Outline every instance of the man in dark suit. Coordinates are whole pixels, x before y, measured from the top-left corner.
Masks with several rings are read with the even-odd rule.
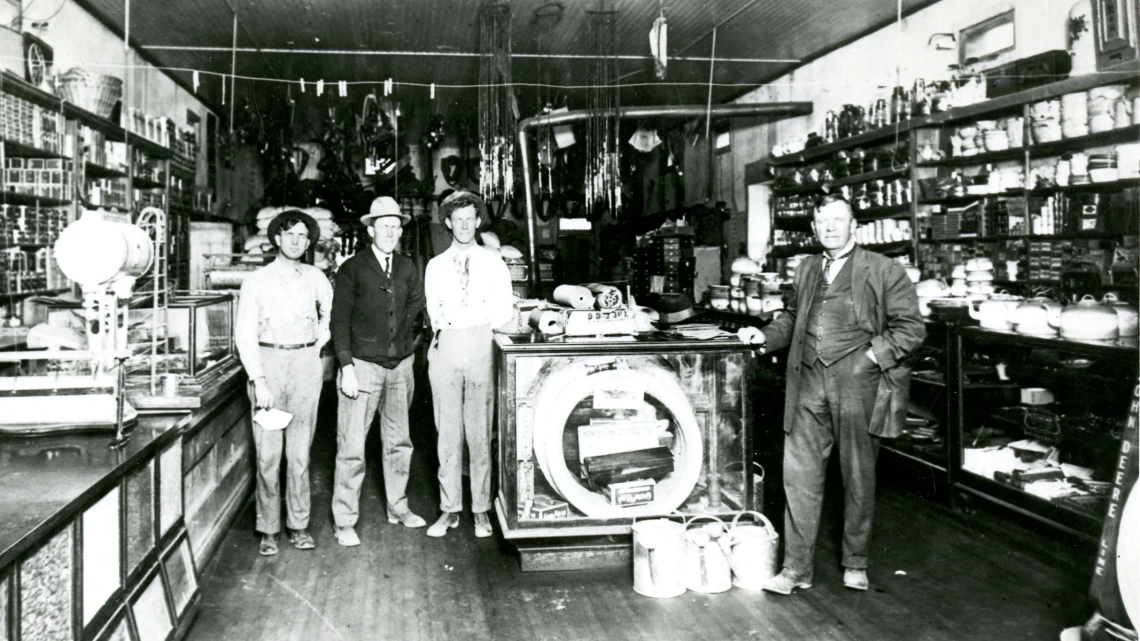
[[[853,235],[858,224],[848,203],[839,196],[828,196],[816,212],[811,227],[825,250],[822,255],[806,258],[795,272],[795,292],[786,313],[761,330],[747,328],[740,331],[740,338],[770,352],[790,345],[784,415],[785,443],[783,470],[786,497],[783,570],[763,586],[767,591],[783,594],[811,587],[814,551],[822,506],[827,462],[833,447],[838,449],[844,489],[844,526],[842,548],[845,587],[858,590],[868,590],[867,567],[875,492],[875,465],[880,438],[898,437],[905,422],[911,369],[901,361],[922,343],[926,329],[918,308],[916,292],[903,267],[891,259],[856,246]]]
[[[331,332],[340,367],[336,465],[332,505],[337,541],[346,548],[361,544],[355,528],[364,473],[364,442],[371,423],[379,407],[388,522],[414,528],[426,526],[424,519],[409,510],[406,489],[413,448],[409,433],[408,411],[414,392],[413,364],[417,318],[425,307],[422,279],[413,260],[396,252],[404,224],[410,219],[390,196],[374,199],[369,212],[360,218],[373,242],[348,260],[338,269],[331,313]]]

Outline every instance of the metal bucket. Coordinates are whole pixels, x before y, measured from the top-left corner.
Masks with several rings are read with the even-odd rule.
[[[730,524],[728,535],[731,545],[732,567],[732,584],[740,588],[758,590],[769,579],[779,573],[780,568],[777,562],[777,553],[779,537],[769,520],[760,512],[746,511],[736,515]],[[741,523],[740,518],[746,514],[755,516],[758,523]]]
[[[685,549],[684,568],[685,584],[688,589],[703,593],[719,593],[729,590],[732,585],[732,573],[729,557],[731,553],[729,546],[728,529],[719,518],[709,515],[692,517],[685,525]],[[694,522],[704,519],[713,521],[694,526]]]
[[[685,546],[685,524],[664,518],[640,521],[635,520],[632,526],[633,538],[633,557],[634,589],[637,593],[654,598],[670,598],[679,596],[686,591],[682,570]]]

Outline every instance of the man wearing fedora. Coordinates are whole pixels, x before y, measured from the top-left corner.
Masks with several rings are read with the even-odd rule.
[[[429,376],[432,387],[435,423],[438,431],[439,482],[442,514],[426,533],[431,537],[441,537],[459,524],[459,514],[462,510],[462,466],[464,441],[468,446],[475,535],[482,538],[491,536],[492,528],[489,517],[491,460],[490,427],[493,405],[492,330],[508,327],[514,316],[514,300],[508,268],[497,254],[475,243],[475,236],[487,213],[483,201],[471,192],[457,191],[445,198],[440,207],[440,218],[452,235],[452,245],[428,263],[424,278],[428,314],[435,334],[428,352]]]
[[[423,283],[413,260],[395,251],[409,216],[401,211],[395,200],[386,196],[374,199],[368,212],[360,219],[373,243],[346,261],[338,271],[333,301],[331,331],[340,368],[336,460],[332,508],[338,543],[347,547],[361,544],[355,529],[364,474],[364,443],[374,415],[380,411],[383,469],[388,522],[412,528],[424,527],[426,521],[410,511],[406,491],[413,449],[409,433],[409,412],[414,390],[413,366],[417,318],[424,308]]]
[[[256,528],[262,535],[258,553],[268,556],[278,553],[278,537],[281,527],[280,466],[283,449],[286,461],[285,512],[289,539],[297,549],[311,549],[316,546],[308,530],[310,509],[309,457],[322,383],[319,350],[329,338],[332,289],[325,275],[315,267],[301,262],[309,248],[319,240],[319,225],[312,217],[296,209],[280,212],[268,226],[267,236],[279,253],[273,262],[249,275],[242,284],[235,328],[235,341],[239,356],[251,382],[253,399],[257,408],[274,408],[294,415],[284,430],[265,430],[255,421],[252,428],[257,459],[256,508]]]

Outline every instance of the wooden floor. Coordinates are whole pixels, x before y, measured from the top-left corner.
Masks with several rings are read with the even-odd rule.
[[[278,557],[259,558],[251,508],[246,510],[224,540],[215,562],[204,571],[201,609],[188,637],[189,641],[500,640],[504,641],[607,640],[889,640],[1056,639],[1061,629],[1086,619],[1086,595],[1092,568],[1092,546],[1072,547],[987,514],[963,517],[891,486],[880,487],[869,593],[842,589],[833,517],[824,521],[813,588],[788,598],[738,589],[716,595],[686,594],[675,599],[657,600],[635,594],[629,568],[521,574],[517,557],[501,538],[475,539],[469,514],[464,514],[461,527],[442,539],[428,539],[423,531],[389,525],[384,518],[380,471],[370,463],[361,506],[360,548],[341,548],[333,538],[330,509],[336,419],[325,407],[314,445],[312,470],[314,551],[299,552],[284,542]],[[416,451],[409,494],[413,509],[431,521],[438,515],[429,405],[421,399],[414,409]],[[378,441],[369,439],[370,462],[377,459]]]

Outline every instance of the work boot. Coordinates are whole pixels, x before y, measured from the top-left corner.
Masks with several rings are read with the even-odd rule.
[[[460,519],[458,513],[454,513],[444,512],[428,530],[427,533],[428,537],[439,538],[445,536],[448,530],[454,528],[458,527]]]
[[[262,534],[259,546],[259,554],[263,556],[272,556],[278,554],[278,534],[274,533],[275,534]]]
[[[811,580],[800,577],[790,569],[784,568],[779,574],[766,581],[762,586],[762,590],[783,595],[791,595],[795,589],[808,589],[812,587]]]
[[[489,517],[488,512],[474,513],[474,524],[475,536],[478,538],[487,538],[493,535],[492,526]]]
[[[844,572],[843,581],[844,587],[855,590],[866,591],[869,589],[869,581],[866,569],[856,568],[846,568]]]
[[[295,548],[299,550],[308,550],[316,548],[315,541],[307,529],[302,529],[294,530],[290,529],[288,532],[288,538]]]
[[[348,547],[360,546],[360,540],[352,526],[337,526],[335,529],[335,534],[338,542],[341,546]]]

